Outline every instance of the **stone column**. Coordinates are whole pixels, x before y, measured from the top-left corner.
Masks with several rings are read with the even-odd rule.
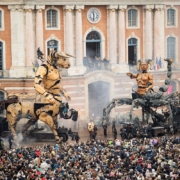
[[[119,46],[118,48],[119,60],[119,64],[123,64],[121,63],[125,64],[125,48],[126,44],[125,35],[125,18],[124,14],[127,7],[127,5],[119,5],[118,21],[118,42]]]
[[[164,5],[155,5],[154,23],[154,59],[156,62],[156,59],[159,60],[161,59],[161,62],[164,63],[163,61],[164,57]]]
[[[73,17],[72,13],[74,8],[74,5],[67,5],[69,6],[65,6],[63,7],[65,14],[65,27],[64,31],[65,37],[64,46],[65,44],[64,51],[69,54],[74,55],[73,37]],[[71,67],[75,65],[74,58],[70,58]]]
[[[9,5],[8,8],[10,10],[10,14],[11,36],[11,45],[12,61],[12,65],[10,69],[10,77],[25,77],[25,39],[24,28],[25,30],[24,13],[23,6],[17,5]]]
[[[145,50],[145,59],[152,59],[153,55],[152,46],[153,48],[152,33],[152,9],[154,9],[154,5],[146,5],[145,7],[144,5],[145,15],[145,40],[144,44]]]
[[[36,7],[36,50],[37,50],[39,46],[40,48],[43,53],[45,52],[44,49],[43,30],[43,16],[42,12],[45,8],[45,7],[43,4],[42,6],[38,5]]]
[[[33,23],[33,19],[32,12],[34,8],[34,5],[30,6],[32,5],[26,5],[28,6],[24,6],[25,12],[26,26],[25,30],[26,38],[25,42],[26,46],[25,45],[26,53],[26,64],[27,68],[31,68],[32,66],[32,61],[34,64],[35,60],[34,38]]]
[[[75,10],[76,8],[76,12],[75,17],[76,15],[75,19],[76,17],[75,26],[76,26],[75,31],[75,40],[76,56],[76,66],[80,66],[79,65],[81,66],[83,61],[83,54],[82,49],[83,51],[83,45],[82,30],[82,9],[84,9],[84,6],[77,6],[76,4]]]
[[[116,31],[117,33],[116,29],[117,27],[116,20],[116,10],[118,7],[118,5],[109,5],[110,6],[107,6],[108,11],[109,9],[109,59],[112,64],[116,64],[117,62],[117,42],[116,38],[117,40]]]

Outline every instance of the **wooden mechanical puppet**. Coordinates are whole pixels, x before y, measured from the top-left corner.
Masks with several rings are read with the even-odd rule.
[[[137,74],[134,75],[131,73],[130,72],[126,73],[131,79],[136,79],[138,87],[137,89],[137,93],[141,95],[145,95],[149,90],[152,90],[153,86],[153,75],[151,73],[147,72],[147,71],[150,64],[150,69],[154,68],[153,67],[153,61],[151,60],[139,60],[137,64],[137,68],[140,72],[141,69],[141,72]]]
[[[63,52],[59,52],[51,51],[48,57],[48,58],[47,62],[41,65],[37,70],[36,75],[35,73],[34,84],[35,90],[39,93],[41,97],[41,101],[39,102],[19,102],[8,105],[6,109],[7,111],[7,119],[9,123],[11,131],[13,134],[15,141],[17,136],[16,137],[15,127],[19,119],[20,120],[23,116],[27,118],[27,114],[31,118],[29,122],[29,125],[25,126],[26,129],[35,122],[39,119],[49,126],[53,133],[57,142],[61,141],[60,140],[60,139],[57,132],[57,115],[59,114],[60,108],[62,101],[60,94],[60,93],[67,99],[65,100],[70,100],[71,98],[70,97],[62,87],[60,84],[61,78],[61,74],[59,70],[59,68],[66,68],[66,69],[70,68],[70,65],[69,58],[74,56],[72,56]]]

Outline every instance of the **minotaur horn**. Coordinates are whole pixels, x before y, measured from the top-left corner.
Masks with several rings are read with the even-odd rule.
[[[154,69],[153,68],[153,60],[149,59],[147,60],[147,64],[151,65],[150,66],[150,70]]]
[[[139,71],[140,70],[140,66],[142,62],[142,60],[138,60],[137,65],[137,70]]]
[[[143,63],[145,63],[151,66],[150,67],[151,71],[153,68],[153,60],[149,59],[147,60],[138,60],[137,65],[137,69],[139,72],[140,69],[140,65]]]

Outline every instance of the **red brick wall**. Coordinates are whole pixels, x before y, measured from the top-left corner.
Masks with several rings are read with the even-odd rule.
[[[0,6],[0,8],[4,10],[4,31],[0,31],[0,40],[1,38],[4,42],[5,40],[5,53],[6,65],[6,69],[9,70],[12,64],[11,49],[11,31],[10,16],[10,11],[7,6]]]

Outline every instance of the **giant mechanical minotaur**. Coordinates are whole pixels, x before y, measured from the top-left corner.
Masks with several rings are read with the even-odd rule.
[[[63,88],[62,88],[60,84],[61,78],[61,74],[58,68],[66,68],[66,69],[70,67],[69,57],[73,57],[68,54],[63,52],[59,52],[51,51],[48,57],[47,62],[41,65],[37,70],[35,75],[34,84],[35,90],[39,93],[41,97],[41,101],[36,102],[28,101],[27,102],[21,101],[17,101],[17,100],[13,103],[6,103],[7,119],[10,128],[15,140],[17,139],[15,128],[17,123],[20,119],[24,117],[29,118],[28,123],[24,127],[23,131],[27,130],[30,126],[34,124],[38,119],[42,121],[48,125],[52,131],[54,135],[57,142],[59,142],[60,139],[57,132],[57,116],[60,111],[62,100],[60,94],[61,94],[67,99],[65,100],[70,100],[70,98]]]
[[[49,125],[54,134],[57,141],[59,140],[59,136],[58,136],[56,131],[57,127],[57,116],[59,112],[60,105],[62,101],[60,94],[60,93],[67,99],[65,100],[70,100],[70,98],[63,88],[60,86],[61,75],[59,71],[59,68],[69,68],[70,66],[69,57],[73,57],[72,56],[63,52],[58,52],[52,51],[48,57],[47,63],[41,65],[38,69],[35,76],[34,82],[34,86],[37,92],[42,95],[41,102],[43,105],[42,107],[38,107],[42,105],[37,103],[34,110],[36,115],[40,120],[45,122],[48,126]]]

